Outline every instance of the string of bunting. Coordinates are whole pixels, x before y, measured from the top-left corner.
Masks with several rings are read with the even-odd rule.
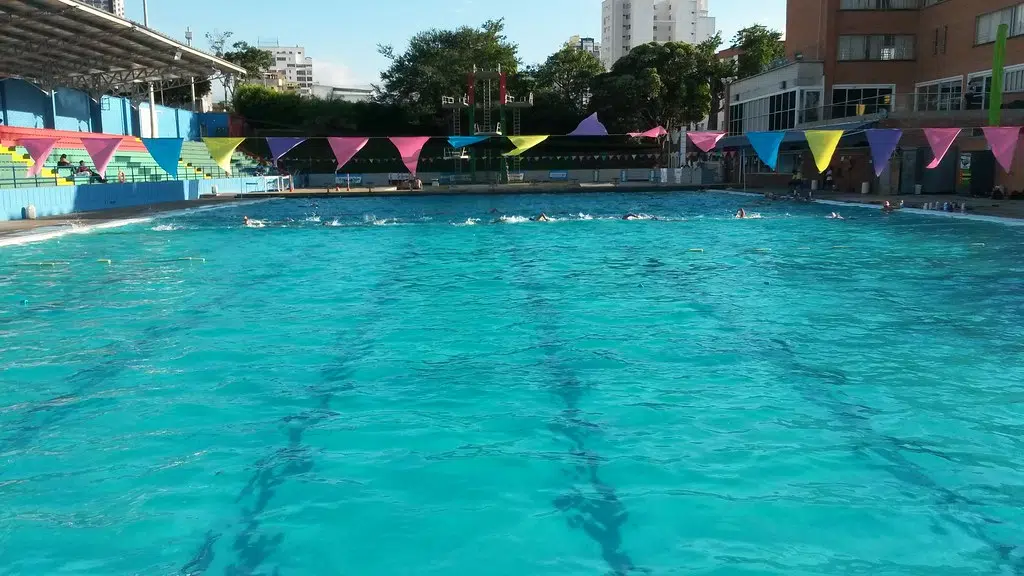
[[[900,129],[866,129],[848,133],[843,130],[824,130],[749,132],[744,135],[759,159],[772,170],[776,170],[780,147],[788,133],[800,133],[806,141],[820,173],[826,171],[842,138],[847,135],[864,133],[869,145],[876,176],[883,172],[904,134]],[[990,126],[982,129],[990,149],[1000,165],[1009,173],[1022,131],[1020,126],[1006,127]],[[172,177],[176,177],[183,141],[179,138],[142,138],[142,142],[156,163]],[[416,174],[420,161],[431,163],[444,159],[436,157],[421,158],[422,149],[432,137],[418,136],[414,137],[388,137],[410,174]],[[337,171],[351,162],[383,163],[391,160],[355,158],[372,137],[327,137],[337,162]],[[926,167],[933,170],[939,165],[962,130],[958,128],[922,128],[934,158]],[[125,137],[82,138],[82,144],[95,164],[97,172],[102,174]],[[16,143],[26,149],[33,161],[28,168],[28,176],[38,176],[57,143],[58,138],[21,138]],[[245,139],[241,137],[221,138],[210,137],[203,140],[212,158],[218,166],[230,175],[232,155]],[[619,153],[615,154],[576,154],[524,157],[528,161],[546,160],[621,159],[658,158],[658,154],[642,153]],[[309,139],[301,137],[266,137],[274,164]],[[717,148],[726,133],[714,131],[686,132],[686,138],[698,149],[706,154]],[[515,147],[502,156],[517,157],[548,139],[552,135],[527,135],[523,136],[504,136]],[[620,134],[609,134],[595,113],[583,120],[567,137],[584,136],[624,136]],[[491,136],[449,136],[446,141],[451,148],[460,150],[491,139]],[[635,138],[660,138],[669,134],[665,128],[658,126],[642,132],[631,132],[624,135]]]

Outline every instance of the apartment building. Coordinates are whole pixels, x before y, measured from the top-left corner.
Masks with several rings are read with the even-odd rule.
[[[297,84],[299,93],[305,96],[310,96],[314,85],[313,60],[305,55],[305,48],[297,46],[280,46],[277,41],[265,41],[261,40],[258,44],[259,48],[270,52],[274,58],[274,65],[270,71],[280,72],[286,82]]]
[[[121,18],[125,17],[125,0],[77,0],[81,3],[101,9],[111,13]]]
[[[978,192],[997,184],[1013,190],[1024,190],[1024,163],[1019,156],[1011,175],[995,168],[984,139],[974,127],[986,126],[991,94],[994,39],[1000,23],[1009,25],[1004,72],[1003,118],[1006,125],[1024,122],[1024,5],[1020,0],[787,0],[786,64],[753,77],[736,81],[729,88],[726,126],[731,137],[751,131],[811,128],[841,128],[854,131],[866,127],[897,127],[905,130],[900,150],[881,180],[874,184],[882,190],[907,192],[920,185],[926,193],[962,190],[965,185]],[[750,181],[787,177],[783,175],[803,161],[805,173],[814,173],[800,137],[787,137],[777,172],[748,165]],[[921,128],[942,126],[967,128],[937,169],[924,169],[931,156]],[[875,181],[863,143],[839,155],[840,162],[854,166],[842,168],[841,186],[858,189],[861,183]],[[958,171],[958,160],[973,165],[971,181],[965,182]],[[727,138],[724,145],[742,145],[742,138]]]
[[[715,34],[715,19],[709,15],[709,0],[602,0],[602,22],[601,57],[605,66],[610,68],[612,64],[630,51],[633,47],[652,42],[684,42],[696,44],[708,39]]]
[[[589,53],[600,59],[601,57],[601,44],[591,37],[582,37],[578,35],[571,36],[566,45],[574,47],[578,49]]]
[[[991,88],[993,44],[1000,23],[1010,24],[1010,38],[1007,45],[1004,91],[1010,93],[1024,92],[1024,3],[1019,0],[789,0],[787,8],[787,56],[823,63],[825,102],[836,105],[848,103],[854,113],[857,100],[873,109],[932,111],[986,108]]]

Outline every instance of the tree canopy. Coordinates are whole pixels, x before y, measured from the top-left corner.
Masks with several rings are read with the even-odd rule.
[[[711,42],[695,45],[677,42],[653,43],[637,46],[613,65],[610,71],[595,78],[590,108],[596,111],[611,131],[622,132],[644,129],[658,125],[669,127],[694,124],[704,119],[711,110],[712,92],[710,78],[717,68],[716,46]]]
[[[537,87],[549,93],[555,99],[563,104],[567,112],[582,115],[586,112],[591,95],[591,84],[596,77],[605,72],[603,64],[592,53],[571,45],[567,45],[548,57],[546,61],[534,70]]]
[[[391,62],[382,73],[380,84],[374,86],[377,101],[386,104],[405,106],[414,115],[439,115],[442,96],[460,96],[466,92],[468,79],[467,75],[475,66],[481,69],[496,70],[499,66],[504,71],[515,73],[518,67],[517,46],[504,36],[504,20],[487,20],[478,28],[465,26],[450,30],[431,29],[414,35],[404,52],[399,53],[390,45],[378,46],[379,52]]]
[[[741,51],[738,57],[737,75],[740,79],[758,74],[767,70],[771,64],[785,56],[785,45],[782,39],[782,33],[762,25],[758,24],[739,30],[733,38],[733,46]]]

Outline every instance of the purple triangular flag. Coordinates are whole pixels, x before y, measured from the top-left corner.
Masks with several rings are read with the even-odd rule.
[[[304,142],[307,138],[295,137],[267,137],[266,139],[270,150],[274,165],[276,166],[282,157],[297,146]]]
[[[872,160],[876,177],[879,177],[888,165],[889,160],[897,147],[902,135],[902,130],[898,129],[869,129],[864,131],[868,141],[872,156]]]
[[[605,126],[599,121],[597,113],[595,112],[580,122],[578,126],[575,130],[568,134],[568,136],[607,136],[608,132]]]

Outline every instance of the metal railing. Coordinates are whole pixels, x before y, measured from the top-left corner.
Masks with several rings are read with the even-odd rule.
[[[990,102],[990,94],[975,94],[952,91],[943,92],[929,91],[929,87],[922,87],[921,91],[913,93],[880,93],[878,88],[851,89],[837,88],[833,92],[847,93],[846,99],[818,102],[820,95],[809,100],[805,89],[803,102],[797,102],[794,97],[792,107],[781,107],[786,101],[778,98],[773,102],[770,97],[756,102],[730,105],[726,111],[726,123],[724,128],[731,136],[751,131],[770,131],[800,128],[831,123],[851,123],[862,117],[899,117],[903,115],[925,118],[966,116],[987,114]],[[1024,92],[1004,93],[1003,104],[1003,115],[1024,115]],[[743,107],[737,116],[737,106]]]
[[[150,166],[108,166],[105,179],[101,180],[88,173],[76,173],[77,166],[52,167],[56,176],[26,176],[24,166],[14,166],[0,167],[0,189],[7,188],[46,187],[68,185],[80,185],[102,183],[115,184],[120,183],[119,173],[124,172],[124,183],[150,183],[177,180],[203,180],[208,173],[213,179],[258,176],[276,176],[265,171],[261,173],[256,169],[246,167],[235,170],[230,176],[218,166],[196,165],[188,167],[179,167],[178,177],[172,177],[154,164]]]

